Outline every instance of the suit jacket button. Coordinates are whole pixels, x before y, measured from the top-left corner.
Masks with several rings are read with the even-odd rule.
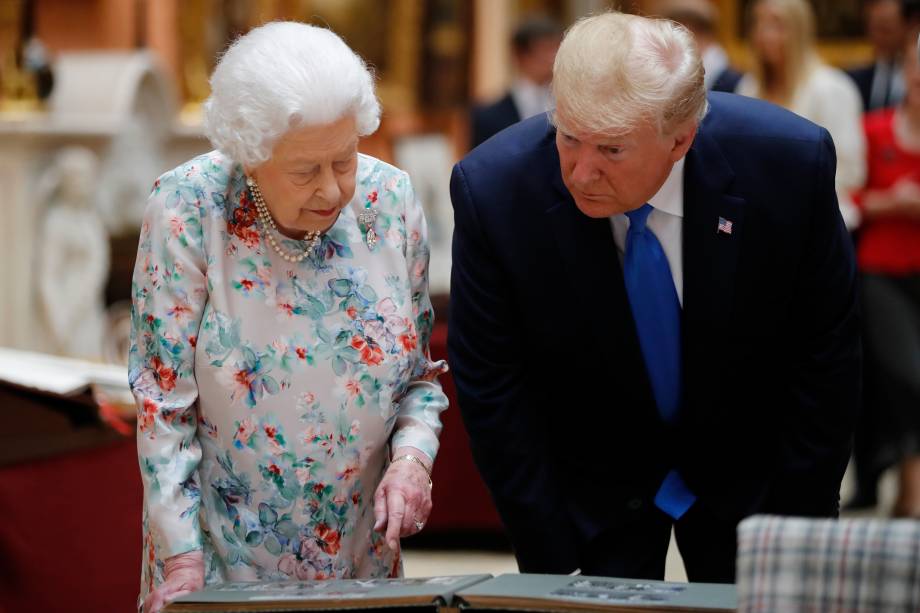
[[[642,507],[642,500],[638,498],[633,498],[628,501],[627,506],[630,510],[636,511]]]

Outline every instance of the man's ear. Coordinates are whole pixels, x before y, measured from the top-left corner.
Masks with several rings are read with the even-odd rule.
[[[680,125],[675,131],[672,137],[673,143],[670,157],[672,162],[676,162],[684,157],[694,141],[698,128],[698,121],[692,120]]]

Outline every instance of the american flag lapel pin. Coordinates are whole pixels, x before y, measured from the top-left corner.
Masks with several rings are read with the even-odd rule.
[[[732,234],[733,222],[722,217],[718,217],[718,222],[717,233],[723,233],[728,235]]]

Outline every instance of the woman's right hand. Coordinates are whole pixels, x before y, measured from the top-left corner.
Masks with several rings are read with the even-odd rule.
[[[193,592],[202,589],[204,584],[204,564],[202,551],[196,550],[174,556],[165,560],[165,577],[163,582],[148,594],[144,602],[143,613],[157,613],[168,603],[179,597]]]
[[[885,190],[874,190],[867,193],[864,200],[864,211],[868,217],[891,215],[905,216],[920,219],[920,183],[911,177],[905,177],[897,181],[889,188]]]

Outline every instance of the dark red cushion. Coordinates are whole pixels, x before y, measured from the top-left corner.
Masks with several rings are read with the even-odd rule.
[[[141,553],[141,522],[142,491],[134,439],[130,438],[87,451],[0,468],[0,612],[126,612],[135,610],[139,584]]]
[[[502,526],[487,489],[476,468],[471,455],[468,436],[464,428],[457,402],[456,391],[449,373],[438,378],[450,401],[450,406],[441,416],[444,428],[440,438],[440,448],[433,472],[434,489],[432,493],[433,508],[425,530],[427,534],[457,530],[476,532],[502,532]],[[431,336],[430,347],[432,359],[447,359],[447,324],[436,324]]]

